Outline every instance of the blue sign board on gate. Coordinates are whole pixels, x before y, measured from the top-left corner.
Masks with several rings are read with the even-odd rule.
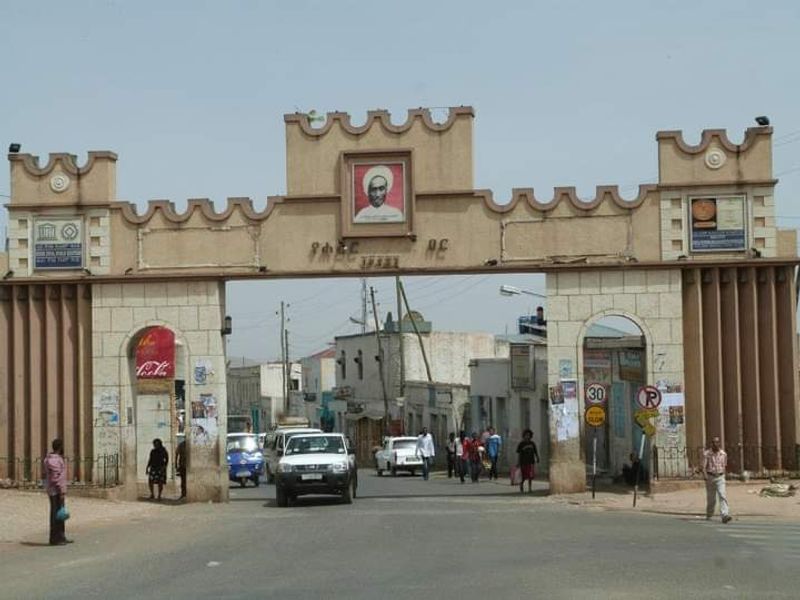
[[[36,243],[34,250],[34,268],[39,269],[51,269],[55,268],[59,269],[82,268],[82,243]]]

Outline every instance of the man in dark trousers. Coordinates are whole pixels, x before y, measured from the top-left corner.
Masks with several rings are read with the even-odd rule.
[[[67,481],[66,464],[63,457],[63,441],[55,438],[52,443],[52,452],[48,453],[43,462],[45,476],[46,490],[50,504],[50,532],[49,541],[50,545],[64,545],[72,542],[65,537],[65,521],[57,518],[58,512],[64,505],[67,488]]]
[[[187,494],[187,490],[186,471],[187,467],[186,460],[186,442],[184,438],[178,445],[176,451],[176,471],[181,480],[181,490],[180,499],[184,499]]]

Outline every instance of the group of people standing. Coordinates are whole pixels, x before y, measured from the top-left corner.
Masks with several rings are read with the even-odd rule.
[[[469,436],[462,430],[457,438],[455,433],[450,433],[446,447],[448,478],[458,477],[464,484],[468,475],[473,483],[478,482],[482,473],[486,472],[490,480],[499,478],[498,463],[503,445],[502,438],[493,427],[488,427],[480,434],[474,432]],[[534,475],[534,464],[539,461],[538,450],[534,441],[532,430],[526,429],[523,433],[523,438],[517,446],[517,465],[523,477],[520,483],[520,491],[523,491],[524,482],[528,480],[528,487],[530,492]]]

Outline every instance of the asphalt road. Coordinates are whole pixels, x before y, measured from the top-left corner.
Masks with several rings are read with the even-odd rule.
[[[275,506],[273,486],[232,490],[232,501],[226,505],[185,505],[166,508],[162,517],[73,531],[74,545],[54,548],[30,544],[3,550],[0,556],[0,598],[112,598],[116,600],[139,598],[201,599],[210,598],[354,599],[421,598],[428,600],[484,598],[797,598],[800,594],[800,525],[738,520],[727,526],[703,520],[587,509],[536,494],[522,496],[509,486],[485,482],[473,485],[436,477],[427,482],[406,476],[378,478],[372,471],[361,471],[359,496],[351,506],[326,498],[304,498],[286,510]]]

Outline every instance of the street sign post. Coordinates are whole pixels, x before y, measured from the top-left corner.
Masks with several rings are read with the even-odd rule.
[[[598,383],[590,383],[586,388],[586,395],[585,393],[586,402],[590,404],[602,404],[606,402],[607,394],[605,385]]]
[[[636,401],[642,409],[655,409],[660,405],[662,398],[661,392],[656,387],[648,385],[640,388],[637,393]]]
[[[606,419],[606,410],[601,406],[594,405],[587,408],[585,412],[585,421],[588,426],[595,428],[603,426]]]
[[[605,424],[606,414],[604,406],[592,405],[586,409],[584,416],[586,424],[593,429],[593,451],[592,464],[593,468],[592,477],[592,498],[595,499],[596,485],[597,463],[596,459],[597,449],[597,429]]]

